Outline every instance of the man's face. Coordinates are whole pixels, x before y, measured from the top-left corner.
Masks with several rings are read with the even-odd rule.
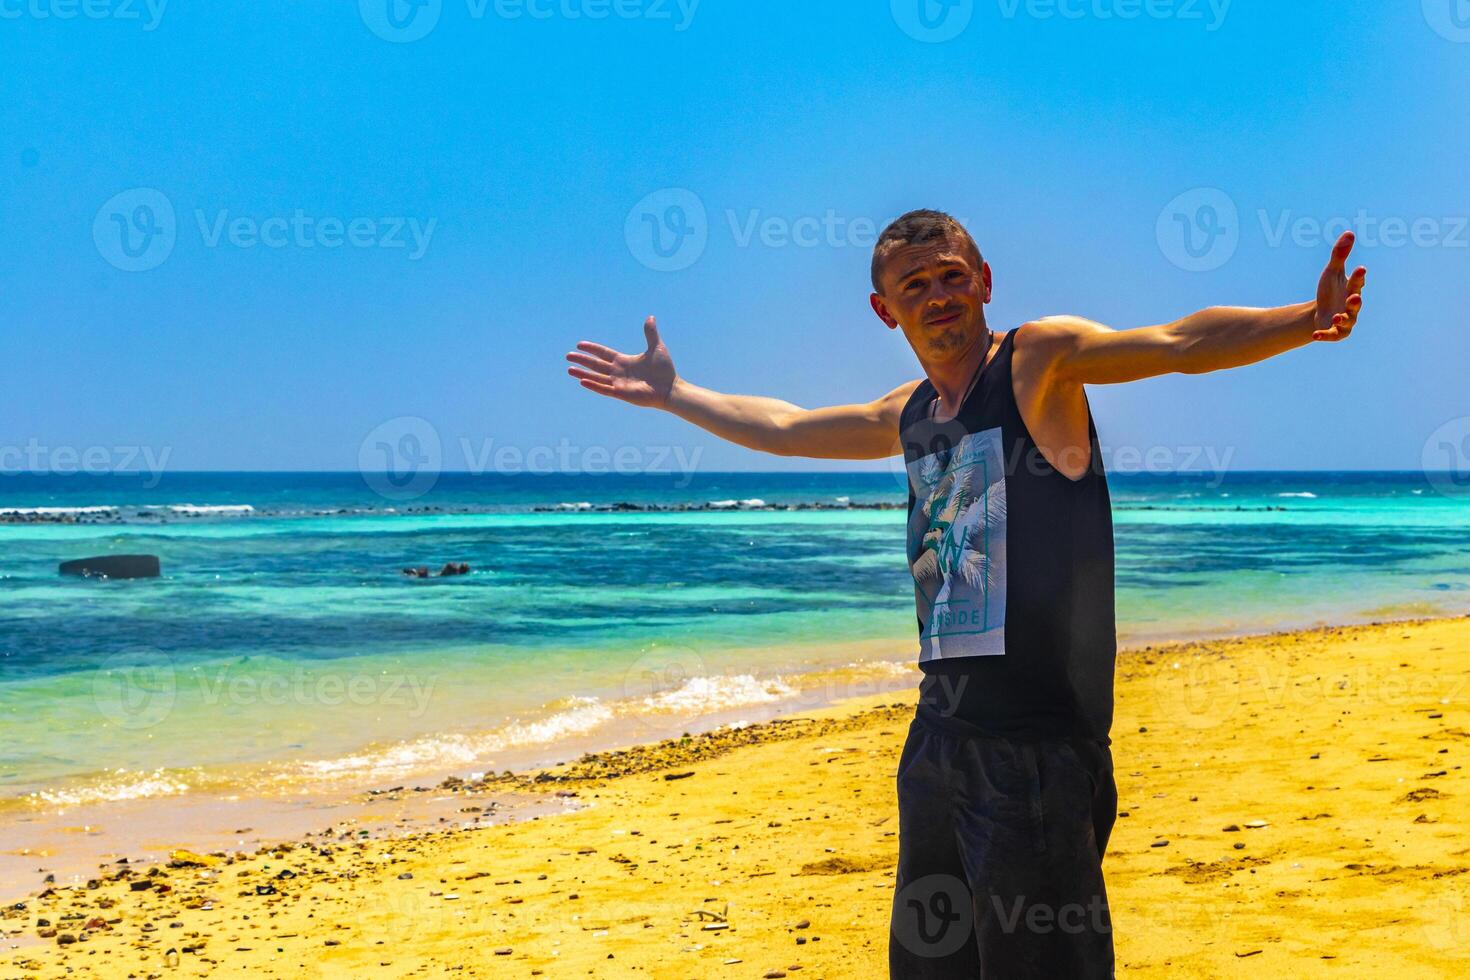
[[[960,359],[985,333],[984,307],[991,297],[991,274],[988,264],[980,261],[970,243],[952,238],[902,246],[885,258],[881,278],[882,292],[871,295],[873,310],[891,328],[901,328],[918,356],[924,361],[941,362]]]

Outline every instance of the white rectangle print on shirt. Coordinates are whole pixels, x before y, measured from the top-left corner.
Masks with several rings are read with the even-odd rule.
[[[919,662],[962,657],[1004,655],[1005,642],[1007,506],[1000,427],[966,435],[950,450],[925,456],[908,464],[910,484],[918,501],[908,527],[909,562],[914,577],[919,620],[922,624]]]

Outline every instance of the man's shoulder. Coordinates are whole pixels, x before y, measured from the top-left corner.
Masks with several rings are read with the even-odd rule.
[[[1054,345],[1093,333],[1110,331],[1105,325],[1078,315],[1062,314],[1042,317],[1027,321],[1015,329],[1017,336],[1015,343],[1019,344],[1023,342],[1028,346]]]
[[[1013,345],[1018,369],[1027,373],[1043,372],[1073,350],[1080,339],[1099,332],[1110,332],[1110,327],[1077,315],[1062,314],[1029,320],[1013,329]]]

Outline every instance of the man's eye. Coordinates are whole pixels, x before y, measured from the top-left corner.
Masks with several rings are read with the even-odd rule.
[[[963,273],[959,270],[950,270],[946,275],[946,279],[953,280],[958,277],[963,277]]]
[[[911,280],[906,284],[904,288],[910,291],[917,287],[920,287],[923,283],[919,280]]]

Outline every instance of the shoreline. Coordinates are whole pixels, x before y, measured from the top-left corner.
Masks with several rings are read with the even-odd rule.
[[[732,958],[776,970],[804,963],[818,975],[871,975],[886,942],[893,841],[892,768],[912,713],[912,691],[900,701],[887,693],[834,702],[827,707],[736,729],[588,754],[578,760],[448,789],[453,803],[513,788],[579,806],[552,819],[362,841],[314,838],[215,860],[210,868],[119,866],[93,890],[67,887],[9,906],[0,925],[7,935],[19,929],[26,946],[12,954],[21,975],[48,975],[64,956],[71,966],[161,964],[166,951],[142,928],[166,915],[207,940],[182,955],[205,972],[248,963],[252,971],[300,976],[283,967],[298,949],[347,969],[368,969],[379,945],[362,931],[364,915],[393,938],[393,969],[405,955],[421,965],[457,963],[471,975],[536,975],[551,964],[625,974],[633,964],[659,965],[638,974],[672,977],[715,968]],[[1470,617],[1389,622],[1152,645],[1121,653],[1118,666],[1118,716],[1113,731],[1121,812],[1107,860],[1121,966],[1200,975],[1182,967],[1197,960],[1275,970],[1395,964],[1399,974],[1470,939],[1470,855],[1463,814],[1444,802],[1463,786],[1467,671],[1454,654],[1470,643]],[[1420,889],[1418,904],[1438,912],[1412,928],[1414,946],[1381,942],[1394,921],[1414,914],[1408,899],[1386,916],[1382,888]],[[278,944],[234,942],[257,905],[291,920]],[[1303,901],[1322,902],[1322,938],[1280,935],[1281,918]],[[73,924],[86,939],[64,947],[39,934],[48,909],[95,913]],[[740,939],[730,912],[728,930],[705,931],[716,920],[689,916],[705,892],[743,908]],[[303,893],[357,916],[357,925],[304,922]],[[1334,924],[1330,910],[1365,902],[1379,914],[1358,932]],[[275,892],[236,891],[233,877],[293,872]],[[816,838],[781,829],[804,820],[838,818]],[[795,924],[800,908],[831,946],[796,942],[807,937]],[[146,874],[170,883],[169,895],[132,892]],[[451,938],[471,931],[481,942],[457,950]],[[660,912],[614,918],[626,903]],[[744,847],[717,846],[733,824]],[[1209,911],[1217,898],[1232,908],[1236,922]],[[486,874],[453,871],[459,862],[485,865]],[[1282,836],[1298,838],[1300,854],[1281,851]],[[1266,829],[1219,833],[1264,818]],[[584,906],[567,906],[581,892],[600,897]],[[1245,907],[1233,889],[1274,910]],[[1303,769],[1327,771],[1302,788]],[[675,888],[651,878],[684,874]],[[499,959],[483,943],[512,950]],[[598,928],[572,927],[585,914]]]
[[[917,666],[891,659],[894,643],[880,639],[839,644],[845,663],[804,665],[772,679],[806,680],[770,700],[700,707],[695,715],[672,713],[616,717],[596,730],[559,735],[554,741],[503,749],[473,764],[445,762],[408,771],[293,787],[272,777],[271,767],[231,776],[224,787],[219,772],[192,776],[181,770],[177,775],[203,785],[180,793],[44,804],[29,796],[6,799],[0,813],[0,903],[33,894],[45,873],[63,884],[85,882],[99,864],[125,858],[134,863],[164,862],[173,848],[235,850],[247,845],[238,829],[249,827],[251,848],[299,838],[303,829],[348,822],[376,838],[431,830],[455,818],[444,812],[443,789],[479,782],[500,787],[483,802],[497,806],[501,816],[537,811],[518,791],[525,774],[554,770],[594,755],[615,754],[676,737],[765,722],[872,695],[901,693],[917,686]],[[794,643],[780,648],[762,648],[800,661],[835,645]],[[376,751],[392,751],[399,743],[373,743],[346,752],[345,758],[362,758]],[[509,725],[536,727],[571,709],[563,707],[549,716],[512,719]],[[147,782],[170,783],[175,770],[131,774]],[[669,664],[653,664],[659,671],[690,666],[676,649]],[[712,678],[744,676],[747,667],[735,666]],[[484,818],[476,815],[463,823],[477,824]],[[392,820],[377,812],[392,808]]]
[[[297,840],[307,828],[330,825],[376,839],[396,839],[449,826],[472,827],[494,816],[496,823],[548,812],[523,796],[523,790],[589,760],[623,757],[681,736],[703,736],[740,726],[758,727],[819,710],[846,708],[879,694],[914,698],[920,674],[912,661],[881,659],[887,640],[866,640],[842,645],[858,657],[843,667],[816,666],[783,676],[828,679],[766,703],[743,704],[680,718],[643,717],[626,719],[594,734],[576,734],[502,753],[507,765],[443,765],[332,786],[275,790],[248,795],[244,787],[192,789],[180,794],[71,803],[16,805],[0,815],[0,829],[8,840],[0,850],[0,903],[36,894],[38,880],[48,873],[63,885],[83,883],[97,866],[122,858],[145,864],[163,862],[173,849],[231,851]],[[1434,616],[1291,627],[1262,632],[1245,629],[1136,637],[1119,645],[1117,671],[1122,672],[1128,658],[1155,650],[1196,647],[1214,642],[1269,641],[1305,633],[1453,621],[1460,617]],[[442,793],[471,787],[486,794],[484,811],[457,822]],[[835,691],[831,677],[857,665],[893,668],[891,676],[846,681],[846,690]],[[812,652],[813,644],[793,644],[788,651],[796,656]],[[99,838],[91,848],[78,845],[90,838]]]

